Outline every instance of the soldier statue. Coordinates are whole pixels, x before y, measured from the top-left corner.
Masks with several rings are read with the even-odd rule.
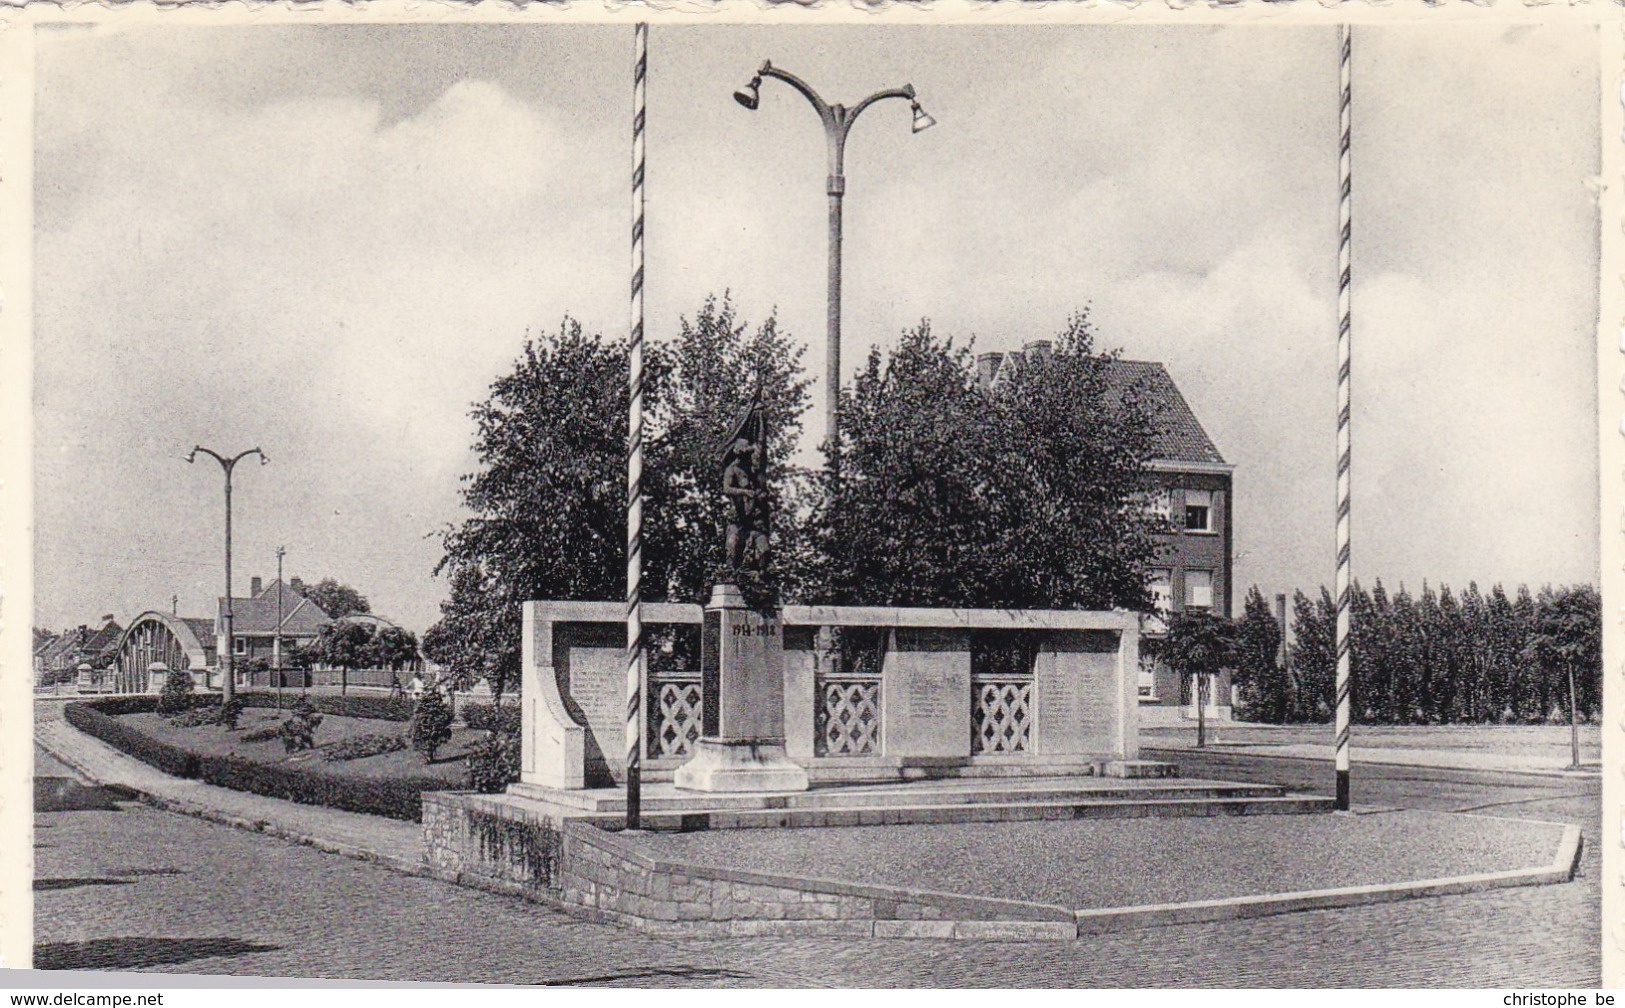
[[[722,460],[722,490],[730,506],[725,536],[726,568],[730,578],[757,581],[765,574],[768,562],[770,514],[767,474],[765,414],[758,395],[753,401],[727,443]]]

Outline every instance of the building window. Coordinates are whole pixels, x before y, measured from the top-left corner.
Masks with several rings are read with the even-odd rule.
[[[1166,614],[1173,608],[1172,571],[1168,569],[1152,569],[1149,573],[1149,589],[1152,599],[1153,606],[1158,612]]]
[[[1147,616],[1144,628],[1147,633],[1166,633],[1166,616],[1174,608],[1173,601],[1172,571],[1168,569],[1151,569],[1148,573],[1148,590],[1151,597],[1153,612]]]
[[[1195,490],[1186,490],[1185,495],[1185,530],[1195,532],[1213,532],[1213,518],[1212,511],[1213,495],[1211,491]]]
[[[234,655],[246,655],[248,652],[248,642],[246,638],[242,636],[234,636],[233,641],[233,651]]]
[[[1191,609],[1211,609],[1213,605],[1213,570],[1186,570],[1185,575],[1185,607]]]

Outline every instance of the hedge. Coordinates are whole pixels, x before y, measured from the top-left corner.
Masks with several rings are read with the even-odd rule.
[[[64,718],[73,726],[144,762],[172,775],[185,778],[196,778],[198,774],[198,754],[151,737],[119,721],[113,714],[144,713],[156,708],[156,696],[132,696],[88,703],[74,702],[65,705]],[[146,701],[146,705],[133,704],[129,701]]]
[[[410,821],[421,820],[421,792],[449,790],[453,785],[443,779],[431,777],[383,778],[342,776],[317,769],[265,763],[234,756],[201,756],[197,757],[198,777],[207,783],[285,800]]]
[[[466,702],[459,707],[464,723],[468,728],[492,731],[517,736],[521,733],[521,709],[517,704],[497,705],[478,702]]]
[[[393,778],[342,776],[314,768],[260,762],[237,756],[201,755],[156,739],[120,722],[114,714],[146,713],[156,708],[156,696],[144,695],[65,704],[64,715],[69,724],[171,775],[284,800],[412,821],[421,819],[421,792],[451,790],[456,786],[440,778],[428,776]]]
[[[284,710],[293,702],[289,697],[305,696],[316,711],[320,713],[353,718],[402,722],[410,721],[413,711],[413,702],[410,697],[348,695],[298,694],[283,693],[281,705]],[[277,693],[257,692],[238,693],[247,707],[278,708]]]

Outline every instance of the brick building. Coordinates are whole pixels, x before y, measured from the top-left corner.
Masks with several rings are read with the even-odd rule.
[[[1229,618],[1233,599],[1233,466],[1226,462],[1201,425],[1163,364],[1157,362],[1114,360],[1107,375],[1116,390],[1137,390],[1148,404],[1154,419],[1153,457],[1148,462],[1147,508],[1165,521],[1165,531],[1159,534],[1157,555],[1146,575],[1160,614],[1203,608]],[[1195,715],[1190,686],[1155,658],[1165,622],[1156,612],[1145,615],[1140,691],[1143,723],[1159,724]],[[1017,353],[982,353],[977,357],[978,377],[989,388],[1008,378],[1028,356],[1050,353],[1050,341],[1032,341]],[[1223,675],[1212,692],[1209,715],[1220,719],[1230,717],[1228,675]]]

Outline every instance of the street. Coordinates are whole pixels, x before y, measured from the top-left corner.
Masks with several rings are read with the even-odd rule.
[[[1599,982],[1598,781],[1357,767],[1357,804],[1387,803],[1574,822],[1586,828],[1588,841],[1579,879],[1569,884],[1202,925],[1149,929],[1071,942],[1004,943],[812,939],[662,940],[582,921],[521,901],[412,877],[268,837],[160,811],[80,783],[71,771],[37,748],[36,967],[69,969],[123,969],[259,975],[546,984],[805,986],[1467,985],[1576,987]],[[1186,772],[1315,784],[1325,768],[1295,761],[1183,755]]]

